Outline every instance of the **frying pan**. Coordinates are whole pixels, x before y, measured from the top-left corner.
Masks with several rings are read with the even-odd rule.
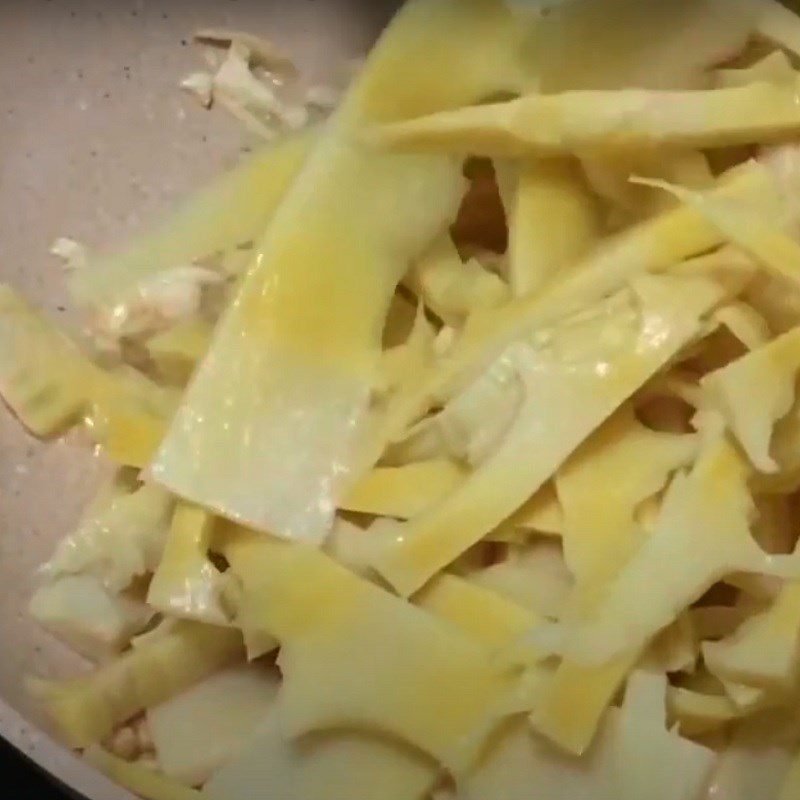
[[[69,309],[63,269],[46,251],[55,237],[66,234],[95,246],[112,245],[135,233],[182,195],[237,159],[247,140],[239,125],[220,110],[209,112],[178,90],[179,79],[203,65],[190,40],[193,30],[212,26],[250,30],[273,40],[291,54],[310,81],[326,83],[367,50],[396,5],[388,0],[91,0],[7,0],[0,5],[3,46],[0,50],[0,282],[11,283],[64,326],[78,326],[81,320]],[[26,610],[40,564],[75,523],[82,506],[110,468],[71,440],[43,445],[29,437],[0,406],[0,734],[69,787],[90,800],[121,800],[132,796],[115,787],[49,737],[47,727],[22,687],[25,674],[56,675],[77,668],[76,659],[29,620]]]

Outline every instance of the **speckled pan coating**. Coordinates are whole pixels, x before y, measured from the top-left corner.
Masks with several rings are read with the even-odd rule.
[[[58,0],[6,0],[0,4],[0,180],[0,281],[11,283],[68,327],[79,323],[67,306],[62,266],[46,252],[54,237],[67,234],[93,245],[107,245],[124,239],[186,192],[233,160],[249,139],[222,111],[208,113],[176,87],[180,77],[202,66],[199,53],[191,44],[191,32],[200,27],[221,26],[252,30],[283,44],[313,82],[323,82],[367,49],[394,4],[377,0]],[[47,557],[57,539],[72,527],[83,503],[107,468],[73,443],[40,444],[26,436],[4,409],[0,409],[0,733],[92,800],[126,798],[40,732],[41,720],[21,689],[25,673],[54,674],[68,668],[74,659],[28,621],[25,608],[35,579],[35,567]]]

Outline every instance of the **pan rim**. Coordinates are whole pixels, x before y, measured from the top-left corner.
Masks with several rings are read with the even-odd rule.
[[[70,750],[27,720],[0,697],[0,736],[23,755],[30,759],[36,767],[40,768],[64,785],[65,789],[82,798],[101,797],[116,800],[137,800],[135,796],[108,779]]]

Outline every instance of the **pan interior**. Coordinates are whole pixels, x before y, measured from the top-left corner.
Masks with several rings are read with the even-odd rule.
[[[0,280],[11,284],[65,327],[79,328],[80,318],[68,304],[63,267],[47,250],[57,236],[69,236],[93,246],[114,245],[155,219],[177,199],[238,158],[253,141],[223,110],[207,111],[177,87],[181,78],[203,67],[201,53],[191,45],[192,31],[211,26],[245,30],[264,35],[292,55],[310,82],[325,84],[367,49],[391,12],[392,2],[260,0],[173,0],[161,2],[86,0],[14,0],[0,4],[0,27],[5,33],[0,60]],[[110,789],[40,733],[43,724],[22,689],[24,674],[58,675],[75,666],[75,658],[27,619],[27,602],[35,583],[37,567],[75,523],[84,503],[109,469],[76,440],[42,444],[27,436],[4,408],[0,407],[0,733],[89,796],[111,800]]]

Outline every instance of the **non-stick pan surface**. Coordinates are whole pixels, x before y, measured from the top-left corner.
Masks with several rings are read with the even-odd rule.
[[[377,0],[30,0],[5,0],[0,6],[0,281],[12,284],[65,325],[79,325],[79,317],[69,310],[62,266],[46,252],[53,238],[66,234],[96,247],[121,241],[166,209],[174,200],[232,162],[249,141],[238,124],[220,110],[209,112],[177,88],[181,77],[203,66],[199,52],[192,46],[191,33],[201,27],[220,26],[250,30],[270,38],[290,52],[311,81],[324,83],[347,68],[347,62],[365,52],[389,15],[392,3]],[[6,411],[0,407],[0,734],[53,774],[91,800],[113,800],[129,796],[107,783],[43,733],[46,727],[22,689],[25,673],[58,674],[79,664],[29,620],[26,611],[38,564],[47,558],[57,540],[71,529],[83,504],[108,467],[71,441],[42,445],[24,434]]]

